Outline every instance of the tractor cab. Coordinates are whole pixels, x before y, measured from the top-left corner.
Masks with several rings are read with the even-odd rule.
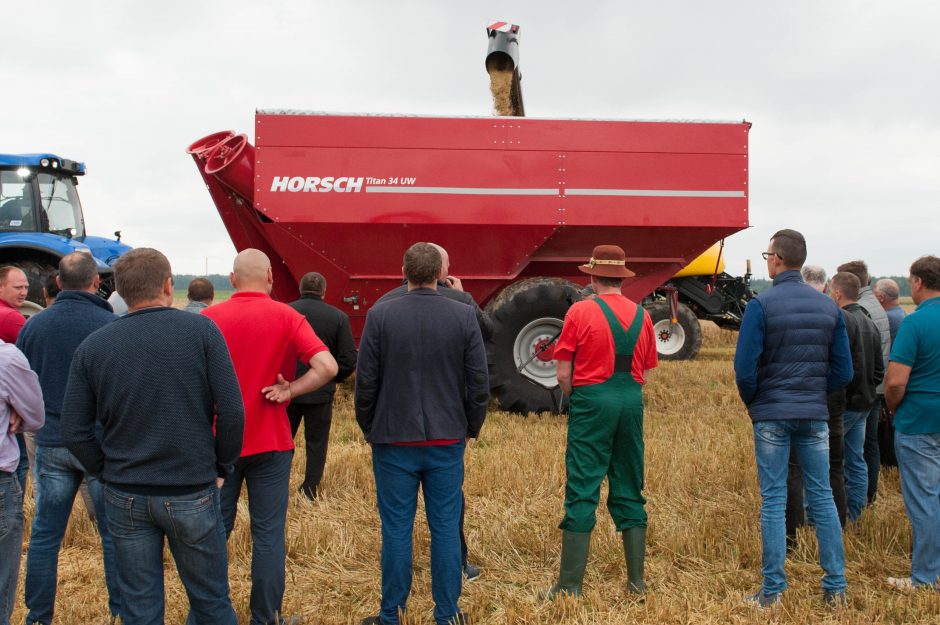
[[[0,155],[0,232],[30,232],[49,233],[69,238],[84,238],[84,223],[81,205],[77,191],[77,177],[85,174],[85,164],[60,158],[50,154],[31,155]]]
[[[39,305],[43,305],[41,290],[47,276],[56,270],[60,258],[74,251],[83,251],[91,254],[97,261],[102,284],[98,294],[106,298],[113,290],[113,272],[110,266],[131,247],[120,242],[120,233],[116,232],[116,239],[86,235],[82,208],[77,189],[78,177],[85,174],[85,164],[46,153],[38,154],[0,154],[0,265],[11,264],[18,266],[26,273],[30,283],[28,300]]]

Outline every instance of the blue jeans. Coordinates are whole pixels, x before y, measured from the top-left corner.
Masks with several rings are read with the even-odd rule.
[[[285,586],[285,567],[286,551],[285,534],[290,472],[293,450],[261,453],[242,457],[236,462],[234,472],[226,480],[221,493],[221,504],[226,536],[234,529],[238,502],[243,482],[247,485],[248,503],[252,541],[251,578],[252,582],[249,604],[251,615],[250,625],[263,625],[279,622]]]
[[[831,592],[843,592],[846,587],[844,572],[844,553],[841,528],[829,481],[829,442],[828,427],[825,421],[793,420],[775,420],[754,422],[755,452],[762,499],[761,514],[763,594],[768,595],[780,593],[786,589],[784,566],[786,550],[785,513],[787,489],[788,461],[791,443],[796,446],[797,457],[802,471],[806,499],[815,527],[819,547],[820,563],[825,572],[822,583],[823,590]]]
[[[431,536],[431,560],[432,596],[435,603],[434,620],[440,625],[451,622],[460,612],[457,604],[461,593],[462,581],[459,522],[462,508],[462,488],[464,472],[464,440],[452,445],[418,447],[375,444],[372,451],[378,509],[382,526],[381,566],[382,580],[381,621],[385,624],[398,625],[400,612],[405,611],[413,576],[412,564],[413,552],[412,538],[419,484],[423,490],[427,520]]]
[[[26,623],[40,623],[47,625],[52,623],[57,582],[57,569],[60,546],[64,537],[76,494],[83,479],[87,477],[89,490],[94,504],[98,528],[102,543],[105,577],[109,598],[109,608],[112,615],[120,614],[120,592],[117,582],[116,563],[112,541],[107,527],[101,481],[85,474],[83,467],[66,447],[36,446],[34,485],[36,504],[28,550],[25,577],[25,602],[28,609]]]
[[[868,480],[869,475],[864,453],[866,434],[866,427],[869,411],[848,411],[844,412],[845,468],[845,484],[848,521],[855,522],[860,516],[863,509],[867,504]]]
[[[23,530],[23,492],[17,472],[0,471],[0,625],[9,625],[14,603],[22,550]]]
[[[122,600],[122,624],[127,625],[162,625],[164,621],[164,537],[168,542],[181,580],[186,591],[195,620],[200,625],[238,625],[229,594],[227,550],[218,489],[213,485],[196,493],[174,496],[151,496],[129,493],[109,485],[104,487],[108,526],[112,536],[118,567],[118,578]]]
[[[902,493],[907,513],[913,529],[912,578],[915,585],[936,585],[940,590],[940,433],[910,435],[895,431],[895,448],[901,479]]]

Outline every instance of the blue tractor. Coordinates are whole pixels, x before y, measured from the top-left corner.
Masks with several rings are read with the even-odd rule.
[[[15,264],[25,272],[29,281],[28,301],[43,307],[42,289],[48,276],[56,270],[60,259],[71,252],[82,251],[90,253],[97,261],[101,278],[99,295],[106,298],[114,291],[112,264],[122,255],[132,248],[120,242],[120,231],[115,232],[115,239],[86,235],[82,208],[77,191],[78,177],[85,174],[85,164],[58,157],[53,154],[0,154],[0,265]]]

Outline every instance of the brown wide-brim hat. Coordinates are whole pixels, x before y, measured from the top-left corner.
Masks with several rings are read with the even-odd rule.
[[[625,252],[621,247],[614,245],[599,245],[594,248],[591,259],[584,265],[580,265],[577,269],[586,274],[596,276],[616,278],[627,278],[637,275],[625,267]]]

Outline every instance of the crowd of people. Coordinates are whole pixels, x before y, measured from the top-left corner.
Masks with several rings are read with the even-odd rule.
[[[164,622],[164,547],[167,543],[190,602],[189,625],[237,623],[230,595],[226,542],[235,527],[237,504],[245,486],[252,543],[250,624],[301,624],[302,618],[281,613],[285,586],[285,533],[294,438],[304,422],[306,461],[300,494],[315,501],[323,478],[336,384],[356,372],[355,417],[371,449],[381,533],[381,605],[363,625],[395,625],[406,611],[412,580],[412,539],[419,489],[423,494],[431,542],[431,572],[435,623],[468,623],[458,604],[463,582],[481,574],[468,560],[463,489],[465,442],[481,433],[490,396],[484,343],[492,333],[491,321],[450,273],[447,251],[433,243],[416,243],[403,254],[403,283],[369,309],[357,353],[347,315],[323,301],[327,279],[313,271],[300,279],[298,300],[286,305],[271,299],[273,276],[269,258],[259,250],[245,249],[233,261],[233,297],[215,305],[213,283],[199,277],[189,284],[187,307],[176,310],[171,265],[161,252],[143,247],[127,253],[114,264],[116,293],[109,302],[98,297],[99,281],[95,259],[81,251],[67,255],[43,288],[48,308],[26,321],[19,312],[30,285],[20,268],[0,267],[0,609],[0,625],[8,625],[15,601],[24,529],[22,498],[30,465],[36,502],[26,559],[24,590],[27,623],[53,623],[59,551],[74,501],[80,491],[100,534],[111,621],[134,625]],[[764,254],[774,286],[747,304],[734,361],[739,393],[754,424],[755,454],[762,498],[763,585],[748,601],[761,608],[775,605],[786,587],[783,563],[798,526],[809,524],[817,531],[825,603],[838,607],[846,602],[842,527],[857,521],[876,496],[880,465],[896,461],[913,534],[912,575],[887,580],[900,589],[940,585],[940,259],[927,255],[911,265],[910,282],[917,311],[905,317],[893,280],[871,281],[863,261],[846,262],[828,281],[824,269],[806,265],[806,242],[797,231],[776,232]],[[645,594],[646,528],[642,386],[657,363],[656,340],[648,313],[621,294],[623,281],[633,276],[621,247],[600,244],[580,270],[591,279],[590,295],[570,307],[554,351],[559,386],[570,399],[561,555],[557,581],[540,596],[581,595],[602,481],[609,483],[607,506],[623,542],[628,593]]]
[[[898,285],[892,280],[878,280],[873,293],[866,264],[862,260],[841,264],[829,282],[822,267],[806,266],[807,244],[800,232],[784,229],[774,234],[764,255],[773,286],[746,305],[734,360],[738,390],[754,425],[755,454],[761,493],[762,587],[747,600],[762,609],[779,603],[787,586],[784,565],[787,547],[799,525],[812,524],[818,540],[824,602],[834,607],[846,604],[843,527],[858,520],[875,499],[880,468],[879,425],[886,439],[893,442],[905,506],[913,530],[912,575],[887,578],[888,585],[905,590],[925,586],[940,589],[940,258],[924,255],[910,267],[910,285],[916,312],[906,317],[898,305]]]

